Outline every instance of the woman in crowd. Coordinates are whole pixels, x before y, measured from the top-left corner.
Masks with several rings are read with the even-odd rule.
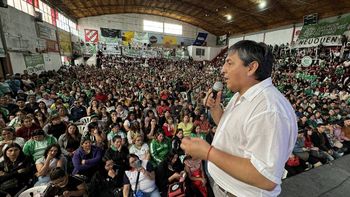
[[[144,160],[149,161],[151,157],[150,156],[149,147],[147,143],[144,143],[143,138],[144,137],[140,134],[137,134],[133,137],[135,138],[134,141],[133,139],[134,143],[129,149],[130,154],[134,154],[138,156],[141,160]]]
[[[181,129],[177,129],[174,136],[172,140],[172,150],[175,150],[178,154],[180,156],[185,155],[184,151],[182,150],[180,146],[181,146],[181,141],[183,138],[183,130]]]
[[[138,134],[143,135],[143,134],[140,128],[140,123],[136,121],[131,125],[130,124],[130,128],[128,132],[127,131],[127,136],[128,144],[131,145],[135,143],[134,140],[135,140],[135,136]]]
[[[171,148],[170,140],[166,137],[165,137],[163,133],[159,132],[157,132],[154,139],[151,141],[150,146],[150,151],[153,165],[156,166],[166,159],[168,153],[170,152]]]
[[[49,146],[48,146],[44,152],[44,156],[37,160],[35,164],[36,164],[36,167],[37,171],[36,176],[38,177],[38,181],[35,184],[35,186],[45,185],[49,183],[50,181],[50,174],[51,170],[57,167],[61,167],[61,168],[65,169],[65,160],[62,154],[60,146],[57,144],[53,144]]]
[[[130,112],[128,115],[127,119],[124,121],[123,126],[126,132],[129,132],[130,130],[130,126],[135,123],[136,119],[135,114],[136,113]]]
[[[87,133],[86,131],[83,135],[83,138],[89,138],[92,143],[96,146],[104,150],[106,143],[105,144],[106,137],[105,133],[101,131],[99,127],[97,122],[92,122],[88,124],[87,129]]]
[[[58,114],[62,122],[69,122],[68,110],[64,107],[62,107],[58,109]]]
[[[157,123],[157,119],[155,117],[151,117],[153,118],[150,118],[150,123],[148,127],[145,127],[144,132],[146,140],[147,139],[146,141],[148,142],[155,138],[155,134],[158,132],[159,132],[160,129]]]
[[[76,150],[80,147],[80,143],[82,136],[79,132],[77,126],[74,124],[69,124],[67,127],[67,128],[66,132],[59,137],[58,144],[60,145],[63,155],[66,157],[67,161],[67,172],[71,172],[73,169],[72,158]]]
[[[167,156],[166,160],[160,163],[156,171],[156,182],[162,197],[166,197],[167,196],[168,188],[169,185],[176,182],[179,182],[181,178],[183,178],[185,173],[184,171],[184,167],[179,158],[179,156],[175,151],[171,151]]]
[[[163,125],[162,128],[164,132],[165,136],[170,137],[168,138],[172,138],[173,137],[175,133],[175,129],[176,127],[175,125],[172,117],[168,117],[167,119],[166,117],[166,121]],[[168,113],[170,114],[169,111]]]
[[[26,189],[32,186],[32,183],[34,168],[33,162],[30,157],[24,155],[20,146],[15,143],[10,143],[4,151],[4,160],[0,164],[0,191],[10,194],[11,196],[15,196],[15,194],[23,192]]]
[[[82,136],[79,132],[77,126],[74,124],[69,124],[67,127],[66,132],[59,137],[58,143],[60,146],[64,155],[68,157],[72,157],[74,154],[75,150],[77,150],[78,149],[80,145],[80,141]]]
[[[193,124],[194,123],[190,122],[190,116],[186,114],[185,116],[184,114],[183,121],[178,124],[178,128],[181,128],[183,130],[183,134],[185,137],[190,136],[191,133],[193,129]]]
[[[205,140],[206,136],[203,132],[202,134],[202,131],[199,125],[194,127],[196,128],[191,132],[190,137],[197,137],[202,139]]]
[[[117,165],[116,166],[113,160],[108,160],[104,162],[104,168],[96,172],[92,178],[91,182],[88,189],[89,195],[95,197],[118,197],[122,196],[123,179],[124,175],[124,170],[122,173],[119,169]]]
[[[102,122],[107,123],[107,122],[110,117],[109,111],[108,113],[106,106],[105,108],[105,106],[101,106],[103,107],[100,107],[100,114],[99,118]]]
[[[189,179],[191,180],[191,185],[193,186],[192,190],[198,190],[201,194],[202,197],[207,197],[207,186],[206,188],[207,181],[205,177],[205,175],[202,164],[202,162],[203,161],[194,159],[190,156],[186,156],[184,159],[185,170]]]
[[[44,101],[39,101],[38,104],[39,107],[35,112],[39,111],[43,113],[45,117],[49,117],[51,112],[51,111],[47,106]]]
[[[34,123],[42,128],[45,126],[47,119],[47,117],[40,111],[36,111],[34,114]]]
[[[155,181],[155,172],[150,162],[148,161],[140,160],[136,155],[132,154],[130,154],[128,159],[129,163],[129,170],[125,171],[124,182],[123,192],[123,196],[125,197],[129,196],[131,191],[135,192],[136,193],[143,193],[142,197],[143,196],[156,197],[160,197],[160,195],[157,187]]]
[[[94,115],[92,114],[98,115],[100,114],[99,105],[98,101],[96,100],[92,100],[89,107],[87,109],[87,115],[89,116]]]
[[[89,178],[89,181],[91,178],[98,168],[100,164],[102,156],[102,150],[96,146],[92,145],[92,141],[88,138],[82,138],[81,143],[81,145],[75,152],[72,160],[74,168],[72,174],[74,175],[76,174],[83,175]]]

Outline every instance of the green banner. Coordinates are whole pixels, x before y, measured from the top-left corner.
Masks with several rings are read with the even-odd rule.
[[[325,46],[341,46],[341,35],[350,35],[350,16],[344,16],[344,17],[337,19],[333,21],[329,21],[321,22],[317,24],[307,25],[303,26],[297,41],[294,47],[300,48],[317,46],[321,44]]]
[[[331,22],[321,22],[317,24],[315,24],[303,26],[299,36],[299,39],[306,39],[318,37],[333,35],[340,35],[344,34],[344,32],[348,31],[350,26],[350,16],[345,16],[347,17],[343,17]]]
[[[24,55],[24,59],[26,67],[26,68],[30,74],[33,73],[39,73],[43,71],[45,71],[45,66],[44,59],[42,54],[35,54],[33,55]]]

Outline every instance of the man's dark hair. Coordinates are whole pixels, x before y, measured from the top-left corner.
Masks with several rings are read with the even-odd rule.
[[[244,66],[248,66],[251,62],[256,61],[258,62],[259,66],[255,73],[256,79],[256,80],[261,81],[262,81],[271,76],[273,63],[273,55],[271,51],[267,45],[263,43],[258,43],[254,41],[248,40],[242,40],[231,46],[228,51],[229,54],[237,52],[239,58],[243,61],[244,65]]]
[[[50,173],[50,177],[51,181],[53,181],[63,177],[67,174],[65,172],[62,168],[58,167],[55,167],[57,168],[52,169]]]
[[[113,137],[112,140],[114,142],[118,139],[122,139],[122,137],[118,135],[117,135]]]

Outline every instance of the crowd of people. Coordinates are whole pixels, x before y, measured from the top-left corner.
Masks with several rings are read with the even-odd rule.
[[[136,196],[170,196],[172,185],[176,184],[189,196],[212,196],[208,173],[206,173],[206,163],[187,156],[180,146],[182,137],[202,138],[211,143],[215,134],[216,126],[211,119],[210,114],[203,105],[204,94],[216,81],[220,81],[220,67],[224,62],[226,53],[222,53],[211,62],[194,62],[190,60],[182,60],[178,61],[159,58],[132,58],[124,56],[108,55],[101,56],[102,68],[81,65],[63,67],[56,71],[47,71],[40,74],[16,74],[0,81],[0,125],[1,129],[0,150],[0,196],[7,194],[14,195],[34,186],[46,185],[50,183],[50,188],[46,190],[48,196],[60,195],[67,196],[128,196],[132,194]],[[293,105],[298,119],[299,134],[294,150],[285,166],[287,177],[329,163],[350,151],[350,60],[345,53],[337,55],[340,49],[321,48],[298,50],[286,50],[282,47],[272,47],[276,60],[273,76],[273,82]],[[301,65],[301,60],[306,54],[316,59],[312,65],[307,67]],[[234,93],[224,90],[225,101],[229,100]]]

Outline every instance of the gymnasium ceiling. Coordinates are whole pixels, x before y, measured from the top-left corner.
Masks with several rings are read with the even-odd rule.
[[[319,18],[323,18],[345,14],[350,12],[350,0],[49,0],[45,0],[50,4],[58,8],[72,18],[77,19],[85,17],[102,15],[107,14],[133,13],[157,15],[174,19],[188,23],[206,30],[216,35],[223,35],[227,33],[231,35],[241,34],[259,31],[297,23],[303,23],[303,16],[315,13],[319,13]],[[228,20],[228,15],[232,15],[232,19]],[[263,8],[264,2],[267,4]]]

